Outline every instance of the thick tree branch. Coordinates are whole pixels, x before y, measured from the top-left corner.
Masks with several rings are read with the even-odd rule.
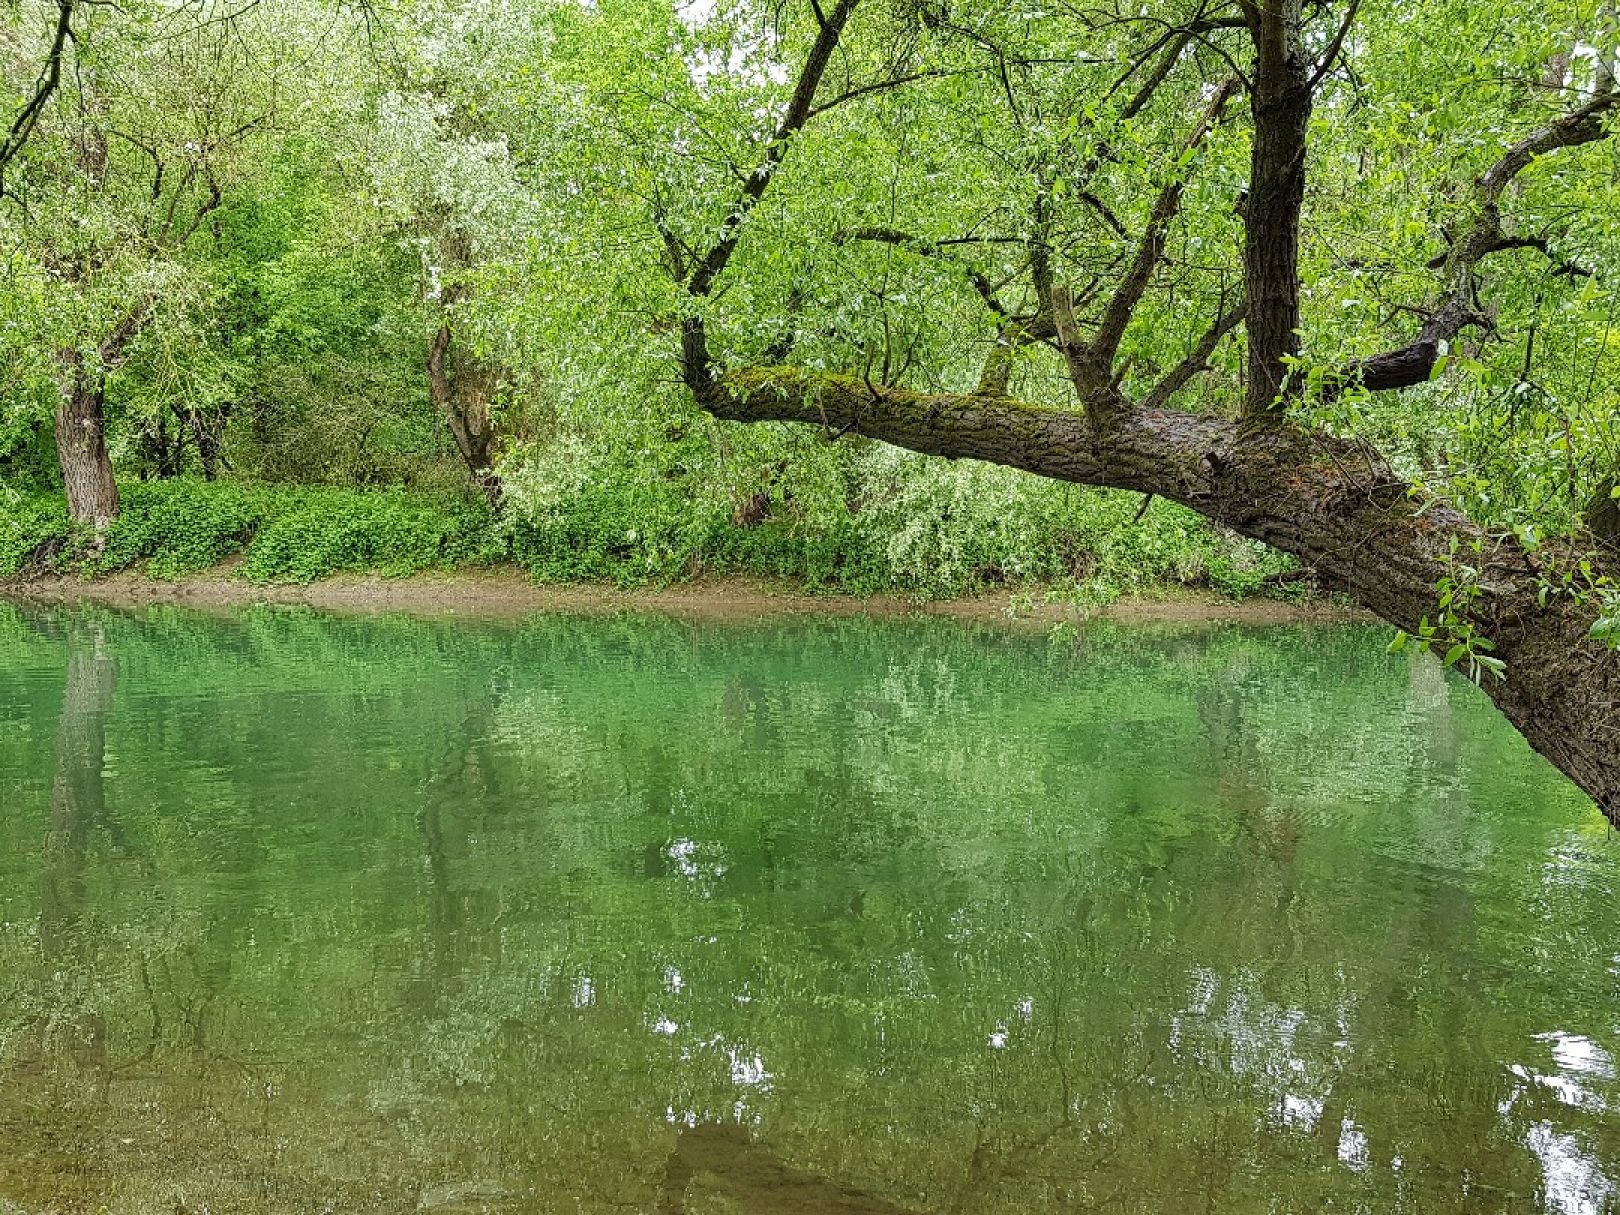
[[[715,382],[703,405],[718,418],[740,421],[790,421],[855,432],[927,454],[985,460],[1069,482],[1126,489],[1170,499],[1246,536],[1289,553],[1397,628],[1416,633],[1435,613],[1435,585],[1453,572],[1454,552],[1463,551],[1478,572],[1476,597],[1461,607],[1462,622],[1495,643],[1494,655],[1506,663],[1504,679],[1486,678],[1481,686],[1526,738],[1586,790],[1614,822],[1620,816],[1620,653],[1587,636],[1596,607],[1567,596],[1544,600],[1545,560],[1603,562],[1599,555],[1573,550],[1527,555],[1514,542],[1499,540],[1446,506],[1421,503],[1366,444],[1299,429],[1280,418],[1264,429],[1171,409],[1140,407],[1127,410],[1108,431],[1098,431],[1082,413],[995,396],[920,393],[792,368],[768,367],[733,373]]]
[[[1132,76],[1137,72],[1145,61],[1157,53],[1158,57],[1147,75],[1139,84],[1120,112],[1121,119],[1129,120],[1145,107],[1182,57],[1193,38],[1192,32],[1181,30],[1167,34],[1129,65],[1109,90],[1109,95],[1113,94]]]
[[[1126,329],[1147,288],[1163,255],[1164,241],[1170,224],[1178,213],[1186,183],[1186,170],[1182,167],[1220,120],[1239,83],[1231,76],[1216,87],[1197,126],[1183,142],[1171,176],[1156,197],[1130,267],[1105,306],[1100,324],[1076,365],[1084,382],[1076,381],[1083,399],[1112,380],[1114,360]]]
[[[1342,51],[1345,40],[1357,16],[1361,0],[1350,0],[1343,18],[1333,38],[1312,75],[1308,86],[1314,91],[1334,65]]]
[[[1537,130],[1518,142],[1481,176],[1478,185],[1482,203],[1489,205],[1497,203],[1508,184],[1537,158],[1560,149],[1578,146],[1605,138],[1610,133],[1603,123],[1620,102],[1620,95],[1611,88],[1592,97],[1586,104]]]
[[[693,301],[707,298],[735,252],[745,221],[767,190],[792,141],[813,115],[814,101],[828,67],[858,0],[840,0],[829,14],[817,9],[819,32],[805,60],[787,107],[776,129],[762,150],[760,165],[749,176],[720,229],[719,239],[705,252],[680,260],[691,268],[682,285]],[[695,310],[681,318],[681,375],[690,390],[701,400],[711,392],[713,375],[707,333],[702,316]]]
[[[1574,278],[1590,278],[1595,276],[1595,270],[1560,256],[1553,248],[1550,239],[1544,236],[1509,236],[1503,235],[1484,250],[1484,254],[1523,249],[1532,249],[1540,252],[1553,264],[1550,271],[1553,275]],[[1449,249],[1430,260],[1426,267],[1431,270],[1443,270],[1451,255]]]

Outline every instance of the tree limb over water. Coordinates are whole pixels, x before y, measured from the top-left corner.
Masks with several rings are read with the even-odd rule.
[[[1310,54],[1301,0],[1241,0],[1251,67],[1217,86],[1194,121],[1135,242],[1136,252],[1097,322],[1085,333],[1061,284],[1033,282],[1037,297],[1047,299],[1079,409],[1030,404],[1005,395],[1006,378],[985,381],[979,394],[925,393],[855,377],[784,366],[722,371],[711,353],[704,318],[695,312],[683,322],[682,377],[700,405],[718,418],[739,421],[792,421],[875,438],[921,453],[984,460],[1075,483],[1131,490],[1174,500],[1231,529],[1295,555],[1328,582],[1402,630],[1438,640],[1452,662],[1466,654],[1485,691],[1532,745],[1586,790],[1610,819],[1620,823],[1620,653],[1587,635],[1599,613],[1587,597],[1558,591],[1567,570],[1604,568],[1603,554],[1570,542],[1527,554],[1517,540],[1493,535],[1445,504],[1424,501],[1369,444],[1300,426],[1288,414],[1303,394],[1300,238],[1313,94],[1342,49],[1356,13],[1345,11],[1321,62]],[[1122,391],[1119,345],[1161,263],[1163,235],[1196,164],[1196,151],[1241,80],[1248,88],[1253,133],[1250,179],[1242,204],[1244,300],[1221,313],[1191,353],[1139,402]],[[1607,137],[1606,117],[1616,103],[1613,80],[1604,72],[1597,95],[1514,143],[1475,183],[1472,218],[1442,263],[1445,293],[1412,345],[1351,364],[1332,382],[1382,391],[1426,382],[1444,344],[1481,318],[1476,273],[1485,256],[1513,245],[1499,209],[1505,188],[1536,158]],[[1242,408],[1238,420],[1168,408],[1172,396],[1198,376],[1221,339],[1241,325],[1248,344]],[[783,128],[764,150],[770,171],[780,163],[785,140],[810,117],[821,73],[857,0],[843,0],[804,63]],[[694,296],[708,295],[737,248],[740,221],[729,221],[687,287]],[[752,176],[732,216],[740,217],[763,199],[774,172]],[[1145,85],[1149,96],[1172,75],[1181,44]],[[931,254],[938,246],[900,233],[893,241]]]

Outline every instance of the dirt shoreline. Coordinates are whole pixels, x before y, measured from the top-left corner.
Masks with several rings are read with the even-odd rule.
[[[132,570],[94,579],[65,575],[0,582],[0,600],[18,603],[128,607],[167,605],[212,609],[261,605],[296,605],[343,613],[512,618],[538,613],[605,614],[643,611],[692,619],[745,619],[789,615],[931,616],[1040,627],[1098,619],[1174,623],[1321,623],[1366,620],[1365,614],[1325,600],[1297,603],[1261,599],[1235,600],[1187,591],[1127,598],[1098,608],[1045,600],[1042,592],[1002,592],[946,601],[922,601],[893,596],[858,596],[810,593],[790,583],[735,577],[708,579],[664,587],[627,590],[600,584],[545,585],[533,583],[523,571],[507,568],[421,573],[400,579],[369,575],[339,575],[308,584],[256,585],[223,568],[164,582]]]

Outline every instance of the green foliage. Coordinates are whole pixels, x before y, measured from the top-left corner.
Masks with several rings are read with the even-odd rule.
[[[1052,583],[1098,601],[1169,585],[1205,587],[1236,596],[1261,592],[1293,563],[1258,545],[1224,533],[1175,503],[1154,502],[1139,519],[1140,496],[1059,484],[1030,475],[972,462],[947,464],[861,441],[832,444],[765,438],[716,444],[709,428],[679,427],[657,434],[624,429],[559,437],[510,473],[512,556],[543,581],[607,580],[626,585],[674,580],[708,573],[790,578],[824,590],[950,597],[1006,586]]]
[[[473,500],[445,503],[395,490],[367,493],[319,488],[298,495],[296,505],[266,522],[248,547],[241,573],[251,580],[261,582],[307,582],[340,571],[371,571],[390,576],[403,576],[423,569],[477,563],[500,556],[488,506]]]
[[[39,496],[29,497],[0,495],[0,577],[11,577],[25,571],[43,557],[48,561],[53,553],[67,542],[71,534],[64,499],[59,496]]]
[[[608,580],[624,584],[672,580],[697,569],[706,537],[725,515],[727,500],[712,476],[714,457],[712,447],[679,425],[666,429],[628,423],[584,436],[565,433],[537,450],[524,465],[513,468],[507,479],[512,508],[513,557],[543,581]]]
[[[1159,0],[1118,21],[969,0],[946,22],[906,6],[863,3],[847,29],[815,118],[787,144],[716,288],[696,298],[680,282],[733,217],[739,184],[767,155],[761,115],[780,115],[820,23],[808,5],[432,1],[394,29],[384,62],[365,8],[303,0],[235,9],[138,1],[85,16],[59,94],[9,178],[0,231],[0,477],[34,491],[57,485],[50,421],[68,350],[102,357],[112,458],[122,477],[229,471],[239,487],[128,488],[124,518],[96,551],[66,535],[53,506],[8,507],[0,569],[40,553],[91,572],[137,564],[172,577],[243,551],[253,577],[308,579],[342,568],[401,571],[507,554],[542,579],[640,583],[735,571],[850,591],[954,595],[1007,584],[1060,583],[1097,599],[1174,583],[1245,595],[1276,586],[1288,563],[1160,501],[1050,485],[992,468],[945,465],[813,431],[726,429],[699,417],[670,378],[682,320],[699,313],[723,369],[781,360],[926,391],[975,389],[1007,316],[1040,312],[1031,252],[1042,248],[1057,283],[1112,285],[1167,174],[1185,188],[1156,279],[1120,340],[1121,391],[1139,399],[1236,299],[1251,125],[1240,103],[1194,152],[1185,140],[1211,81],[1253,54],[1246,31],[1211,28],[1139,106],[1117,76],[1190,10]],[[1406,343],[1443,283],[1434,274],[1483,168],[1597,85],[1597,46],[1611,42],[1598,2],[1408,5],[1368,0],[1314,107],[1303,263],[1305,421],[1373,441],[1420,490],[1529,545],[1573,533],[1620,452],[1620,344],[1612,270],[1620,253],[1612,141],[1535,157],[1503,202],[1504,233],[1529,240],[1482,265],[1480,292],[1492,322],[1451,342],[1429,382],[1401,393],[1336,392],[1345,362]],[[442,322],[454,326],[457,354],[497,368],[493,426],[513,508],[500,526],[453,502],[467,481],[423,373],[427,343]],[[32,85],[52,6],[31,0],[0,15],[2,91],[21,98]],[[1172,404],[1228,415],[1242,388],[1243,336],[1234,330]],[[1040,405],[1074,402],[1061,358],[1038,342],[1014,353],[1009,391]],[[409,489],[383,494],[271,493],[258,482]],[[1436,633],[1486,671],[1491,656],[1443,623]],[[125,349],[99,352],[130,316],[142,318]],[[1012,48],[1029,70],[1007,75],[992,47]],[[1310,40],[1332,35],[1326,9],[1309,10]],[[81,157],[105,144],[106,173],[84,173]]]
[[[1616,648],[1620,648],[1620,595],[1611,591],[1603,594],[1600,599],[1601,607],[1601,614],[1591,627],[1590,635],[1606,642]]]
[[[1483,540],[1476,540],[1464,551],[1454,539],[1448,558],[1448,573],[1436,583],[1437,612],[1433,621],[1426,614],[1420,621],[1417,633],[1417,645],[1420,652],[1434,651],[1441,655],[1444,666],[1463,669],[1476,684],[1488,673],[1496,678],[1506,678],[1506,662],[1492,655],[1496,643],[1480,633],[1470,613],[1482,594],[1480,562],[1484,549]],[[1410,636],[1401,630],[1390,644],[1390,652],[1401,652],[1405,647]]]
[[[811,589],[857,594],[886,593],[936,598],[1043,584],[1095,602],[1178,584],[1237,596],[1268,592],[1290,563],[1258,545],[1219,532],[1185,508],[1156,501],[1139,520],[1135,495],[1059,486],[1023,474],[982,466],[950,466],[877,448],[821,468],[809,457],[790,472],[748,478],[722,493],[710,462],[719,459],[705,438],[679,437],[630,451],[553,444],[548,497],[520,477],[505,519],[497,520],[479,496],[182,479],[124,485],[122,512],[98,543],[70,528],[61,495],[14,496],[0,502],[0,578],[30,568],[98,575],[135,567],[164,580],[204,571],[240,555],[240,575],[255,582],[308,582],[342,571],[401,576],[423,570],[513,561],[544,582],[603,581],[625,586],[667,583],[707,575],[740,575],[797,581]],[[738,515],[737,501],[754,502],[765,501],[763,518]]]
[[[155,578],[170,579],[212,567],[240,549],[263,520],[273,495],[230,484],[216,484],[185,479],[127,486],[122,493],[122,511],[107,532],[100,552],[91,551],[81,563],[86,572],[106,572],[129,567],[144,561],[147,572]]]
[[[123,511],[96,545],[90,536],[71,527],[62,495],[17,496],[8,502],[0,501],[0,576],[11,576],[31,567],[98,574],[141,565],[155,578],[173,578],[212,567],[239,550],[274,506],[279,495],[273,489],[183,480],[125,485],[121,493]]]
[[[204,570],[240,554],[242,575],[257,582],[306,582],[338,572],[374,572],[396,577],[428,568],[467,565],[499,559],[506,549],[483,499],[413,494],[397,489],[371,491],[325,487],[301,487],[178,480],[128,485],[122,490],[123,511],[97,545],[89,535],[70,528],[61,496],[18,497],[0,504],[0,576],[13,576],[42,561],[45,568],[94,575],[135,567],[165,580]]]

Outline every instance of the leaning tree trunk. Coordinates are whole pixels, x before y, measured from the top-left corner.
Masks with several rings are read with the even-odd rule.
[[[1487,656],[1506,662],[1502,677],[1483,671],[1480,685],[1529,742],[1591,796],[1608,818],[1620,825],[1620,653],[1586,635],[1597,613],[1588,600],[1557,591],[1588,554],[1550,548],[1537,555],[1489,534],[1449,507],[1422,505],[1370,446],[1282,424],[1259,428],[1168,409],[1136,408],[1106,427],[1094,426],[1083,413],[1028,404],[1006,397],[918,393],[790,368],[765,368],[732,374],[707,386],[701,402],[716,417],[741,421],[788,420],[859,433],[923,453],[980,459],[1071,482],[1133,490],[1172,499],[1236,531],[1298,557],[1318,575],[1397,628],[1417,635],[1426,621],[1441,623],[1436,640],[1446,645],[1469,630],[1493,644]],[[1466,588],[1446,621],[1439,609],[1437,584],[1448,576]]]
[[[1087,335],[1082,333],[1071,296],[1032,260],[1032,287],[1050,315],[1083,412],[1027,404],[1008,397],[999,369],[983,378],[980,395],[926,394],[783,366],[718,374],[699,307],[681,319],[681,376],[699,405],[721,419],[802,421],[838,434],[853,431],[926,454],[977,458],[1072,482],[1128,489],[1172,499],[1236,531],[1289,553],[1391,624],[1469,657],[1486,691],[1529,742],[1594,798],[1608,818],[1620,824],[1620,653],[1588,635],[1597,613],[1588,590],[1606,564],[1598,551],[1552,546],[1532,555],[1443,506],[1425,506],[1369,445],[1294,426],[1287,411],[1299,391],[1287,379],[1301,348],[1299,237],[1313,92],[1344,47],[1357,9],[1352,3],[1320,58],[1313,58],[1303,0],[1247,0],[1237,8],[1254,44],[1250,194],[1244,209],[1244,301],[1220,312],[1187,356],[1138,403],[1121,392],[1120,344],[1161,262],[1186,182],[1180,172],[1222,117],[1243,73],[1216,87],[1148,212],[1134,256]],[[1445,291],[1412,345],[1343,367],[1333,381],[1383,392],[1431,379],[1442,346],[1479,323],[1476,266],[1493,251],[1526,246],[1503,231],[1499,199],[1517,174],[1538,157],[1607,137],[1620,94],[1606,70],[1592,99],[1513,144],[1476,182],[1473,220],[1443,261]],[[671,271],[692,301],[709,300],[790,145],[816,112],[817,92],[857,0],[840,0],[829,13],[816,8],[820,32],[803,61],[791,99],[709,248],[690,252],[665,229]],[[1178,391],[1203,371],[1223,337],[1241,322],[1245,327],[1249,358],[1241,422],[1164,408]],[[1187,44],[1174,42],[1138,96],[1145,105]],[[1454,583],[1443,609],[1440,583]]]
[[[104,381],[100,374],[84,368],[75,357],[71,362],[56,413],[56,445],[71,518],[75,523],[90,524],[98,533],[106,530],[119,511],[119,497],[106,442],[104,407]]]
[[[498,513],[503,503],[503,487],[493,462],[494,430],[490,409],[498,375],[476,360],[453,351],[453,334],[448,321],[439,326],[430,347],[426,362],[431,397],[449,426],[460,454],[473,480]]]

